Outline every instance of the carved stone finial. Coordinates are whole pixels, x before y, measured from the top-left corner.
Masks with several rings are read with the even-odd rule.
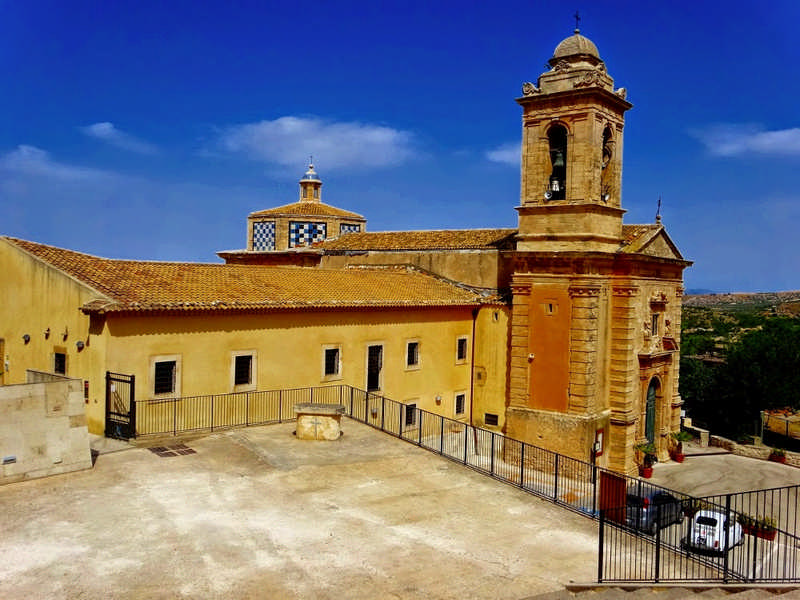
[[[522,92],[524,96],[529,96],[537,94],[542,92],[539,88],[531,82],[524,82],[522,85]]]
[[[624,100],[625,98],[626,100],[627,93],[627,89],[623,87],[617,89],[614,93],[618,96]]]

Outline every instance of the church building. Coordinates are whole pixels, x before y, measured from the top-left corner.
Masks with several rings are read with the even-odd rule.
[[[138,397],[168,397],[344,383],[567,455],[627,473],[636,471],[636,446],[649,441],[666,460],[670,433],[679,428],[682,401],[678,392],[682,275],[688,265],[660,223],[624,225],[622,202],[622,155],[625,112],[631,108],[624,88],[616,88],[595,45],[577,30],[557,46],[547,69],[535,82],[522,85],[521,185],[516,228],[379,232],[367,231],[366,217],[322,202],[322,180],[311,164],[300,180],[299,201],[248,214],[246,248],[217,252],[226,264],[163,263],[106,259],[13,238],[0,238],[0,354],[3,358],[0,384],[20,383],[26,368],[50,370],[86,380],[89,430],[101,431],[104,416],[103,379],[107,371],[136,374]]]

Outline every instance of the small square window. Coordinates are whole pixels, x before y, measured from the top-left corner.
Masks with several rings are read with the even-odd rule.
[[[176,360],[155,362],[154,367],[154,394],[169,394],[174,393],[175,389]]]
[[[59,374],[66,374],[66,353],[60,352],[54,352],[54,365],[53,372]]]
[[[324,376],[334,376],[339,374],[340,365],[339,352],[339,347],[335,348],[326,348],[324,351]]]
[[[418,367],[420,363],[420,357],[419,353],[420,347],[419,342],[415,341],[407,342],[406,362],[406,366],[410,368]]]
[[[252,383],[252,355],[235,355],[234,376],[234,385],[248,385]]]
[[[467,358],[467,337],[463,336],[458,338],[457,343],[457,347],[456,360],[459,362],[465,362]]]
[[[485,413],[484,421],[487,426],[497,426],[499,422],[498,414]]]
[[[455,395],[455,415],[463,415],[465,412],[465,399],[466,395],[463,393],[459,393]]]

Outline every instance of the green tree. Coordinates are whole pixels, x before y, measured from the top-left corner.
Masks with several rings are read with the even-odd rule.
[[[684,359],[681,363],[681,392],[690,415],[703,425],[720,434],[735,438],[743,434],[751,434],[757,431],[761,410],[788,406],[800,409],[800,322],[792,319],[774,318],[765,321],[762,329],[749,332],[729,348],[726,364],[714,368],[697,361]]]

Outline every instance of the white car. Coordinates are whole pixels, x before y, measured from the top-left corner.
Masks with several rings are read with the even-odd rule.
[[[729,522],[724,513],[710,510],[701,510],[694,515],[689,535],[686,541],[689,550],[723,553],[735,546],[744,543],[742,526],[733,519]],[[727,546],[726,543],[726,528],[727,530]]]

